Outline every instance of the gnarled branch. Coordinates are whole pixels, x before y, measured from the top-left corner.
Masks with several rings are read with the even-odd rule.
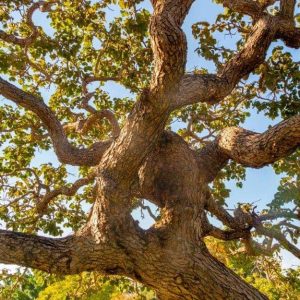
[[[73,259],[74,248],[74,238],[70,237],[58,239],[55,239],[30,235],[8,231],[0,230],[0,250],[1,262],[8,264],[17,264],[23,266],[35,268],[48,272],[69,274],[67,273],[73,273],[71,269],[71,263]]]
[[[198,102],[217,103],[226,97],[234,88],[241,78],[252,72],[259,64],[263,62],[267,51],[277,32],[278,25],[273,17],[264,14],[255,24],[242,50],[239,52],[229,60],[218,74],[214,75],[201,74],[195,75],[188,75],[184,76],[179,85],[179,92],[173,100],[172,105],[172,109],[174,109]]]
[[[176,85],[183,75],[185,70],[187,45],[185,35],[181,28],[184,20],[194,0],[164,0],[160,1],[153,1],[154,11],[151,20],[150,27],[151,43],[154,56],[154,68],[151,85],[151,89],[153,93],[164,94],[174,89],[174,84]]]
[[[237,127],[233,127],[225,128],[220,134],[215,143],[219,150],[235,161],[247,167],[259,168],[276,161],[292,153],[300,144],[300,116],[298,115],[279,123],[279,124],[260,134]]]
[[[74,235],[63,238],[52,238],[37,236],[9,231],[4,230],[0,230],[0,251],[1,263],[10,264],[17,264],[21,266],[29,267],[41,270],[49,273],[66,274],[77,274],[84,271],[91,270],[109,273],[113,273],[118,271],[126,260],[126,256],[119,250],[110,245],[101,243],[97,243],[89,236]]]
[[[217,138],[195,154],[196,156],[199,167],[206,170],[206,176],[205,180],[208,182],[212,181],[217,175],[221,169],[225,166],[229,159],[231,159],[247,167],[260,168],[276,161],[292,153],[300,144],[300,116],[298,115],[285,120],[265,132],[260,134],[237,127],[230,127],[223,129]]]
[[[296,0],[281,0],[280,3],[280,11],[281,15],[287,18],[289,18],[294,24],[294,13],[296,2]]]
[[[63,163],[74,165],[83,165],[90,166],[97,165],[106,149],[108,148],[111,143],[110,141],[101,142],[97,142],[87,149],[79,149],[73,146],[69,143],[62,126],[54,113],[44,102],[41,98],[27,92],[23,91],[0,77],[0,94],[19,105],[35,113],[40,118],[47,129],[51,138],[55,152],[59,160]]]
[[[280,20],[279,23],[280,26],[276,35],[276,38],[279,38],[283,40],[288,47],[290,47],[298,49],[300,48],[300,28],[295,27],[293,23],[292,23],[288,20]]]

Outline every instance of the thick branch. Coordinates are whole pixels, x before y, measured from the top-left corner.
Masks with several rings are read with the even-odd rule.
[[[264,16],[255,24],[252,31],[249,36],[245,45],[242,50],[238,53],[227,63],[223,69],[219,74],[220,77],[226,79],[233,89],[238,82],[239,82],[241,78],[249,74],[261,63],[265,60],[266,52],[274,38],[277,30],[277,25],[274,18],[268,16]]]
[[[0,230],[0,262],[7,264],[16,264],[20,266],[28,267],[44,271],[48,273],[69,274],[77,274],[84,271],[99,271],[108,274],[113,273],[122,272],[122,267],[128,259],[121,250],[111,245],[100,243],[96,243],[94,239],[89,236],[79,236],[79,234],[58,239],[25,234],[2,230]]]
[[[78,149],[71,145],[68,141],[62,126],[52,110],[44,103],[42,99],[27,92],[23,91],[10,83],[1,78],[0,79],[0,94],[19,105],[35,113],[41,119],[48,131],[54,147],[55,152],[61,162],[64,163],[74,165],[86,165],[90,166],[98,164],[104,152],[112,142],[97,142],[88,149]]]
[[[263,15],[254,26],[242,50],[235,55],[224,67],[217,75],[187,75],[181,80],[179,88],[179,93],[174,97],[172,107],[173,109],[199,102],[217,103],[229,94],[240,80],[240,79],[253,71],[258,65],[264,61],[266,52],[274,38],[277,31],[278,26],[275,19],[267,15]]]
[[[216,144],[219,150],[235,161],[245,166],[256,168],[259,168],[285,157],[294,151],[300,144],[300,116],[297,115],[276,125],[265,132],[260,134],[237,127],[230,127],[224,129],[216,140]]]
[[[279,21],[279,26],[280,24],[278,31],[275,38],[279,38],[283,40],[288,47],[296,48],[296,49],[300,48],[300,28],[298,28],[294,26],[294,22],[292,22],[289,20],[284,19]]]
[[[261,134],[246,130],[239,127],[229,127],[224,129],[219,135],[215,141],[207,145],[195,154],[200,169],[206,169],[206,176],[205,180],[209,182],[213,180],[225,165],[229,159],[231,159],[247,167],[260,168],[266,165],[274,162],[292,153],[300,144],[300,116],[295,116],[280,123]]]
[[[187,45],[185,35],[181,28],[184,20],[194,0],[161,0],[157,1],[153,1],[154,7],[154,13],[151,19],[150,28],[151,41],[154,58],[154,70],[151,85],[151,89],[154,93],[163,94],[174,88],[174,84],[178,83],[184,73],[186,61],[186,53]]]
[[[205,172],[203,172],[205,182],[212,182],[216,177],[220,171],[227,163],[229,159],[228,155],[224,153],[217,147],[215,142],[211,142],[201,149],[196,152],[195,153],[195,157],[197,161],[199,169],[201,170],[205,170]]]
[[[210,231],[208,231],[207,236],[211,236],[221,240],[227,241],[240,239],[241,238],[248,238],[250,234],[249,230],[222,230],[218,228],[211,225]]]
[[[260,6],[258,2],[251,0],[222,0],[221,2],[223,5],[224,6],[229,8],[234,11],[239,13],[248,15],[255,19],[256,18],[261,14],[262,7]]]
[[[295,6],[296,4],[296,0],[281,0],[280,3],[280,12],[283,16],[292,20],[293,22]]]
[[[74,241],[72,237],[70,237],[59,239],[55,239],[30,235],[2,230],[0,230],[0,251],[1,263],[10,264],[14,264],[39,269],[50,273],[55,272],[69,274],[67,273],[72,273],[71,268],[71,264],[73,257],[73,253]]]

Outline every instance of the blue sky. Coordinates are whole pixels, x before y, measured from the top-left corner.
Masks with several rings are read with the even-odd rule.
[[[237,202],[257,202],[258,208],[262,208],[272,199],[275,192],[276,192],[280,177],[275,173],[271,167],[267,167],[258,170],[250,169],[247,170],[247,179],[242,189],[236,188],[234,181],[227,184],[232,190],[229,200],[227,201],[229,208],[234,208]],[[218,13],[222,11],[223,7],[213,4],[211,0],[197,0],[193,6],[189,15],[184,24],[184,30],[187,34],[188,46],[188,52],[187,71],[191,71],[196,67],[204,67],[214,72],[213,65],[206,62],[194,52],[197,46],[197,41],[194,40],[191,33],[191,25],[198,21],[213,21]],[[247,120],[242,127],[259,132],[266,130],[269,125],[275,124],[261,114],[253,113]],[[111,97],[125,97],[129,92],[117,84],[113,83],[107,83],[104,88],[110,93]],[[48,22],[41,13],[37,12],[34,16],[34,21],[36,25],[42,26],[47,33],[51,35],[52,30]],[[299,261],[292,255],[284,251],[283,254],[283,266],[287,267],[299,264]],[[145,219],[141,219],[139,211],[135,211],[133,216],[140,220],[140,225],[145,228],[149,227],[152,221],[145,212]],[[57,161],[53,153],[40,153],[35,160],[37,164],[45,159],[49,161]],[[232,45],[232,40],[230,36],[220,37],[220,45]],[[112,7],[107,11],[110,19],[119,14],[116,7]],[[151,9],[150,1],[144,1],[143,6]],[[291,51],[295,57],[299,57],[299,52]],[[76,168],[70,168],[70,172],[76,174]],[[43,95],[47,98],[48,95]]]

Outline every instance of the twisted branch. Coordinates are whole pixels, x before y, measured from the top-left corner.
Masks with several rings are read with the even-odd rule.
[[[59,160],[63,163],[74,165],[83,165],[90,166],[97,165],[106,149],[108,148],[111,143],[110,141],[100,142],[94,143],[89,149],[79,149],[71,145],[67,139],[63,127],[52,110],[48,107],[40,97],[31,94],[23,91],[0,77],[0,94],[4,96],[6,99],[10,100],[23,107],[35,113],[41,120],[47,129],[51,138],[55,152]]]
[[[37,37],[39,33],[37,28],[34,24],[32,18],[35,11],[39,9],[44,12],[48,12],[50,11],[52,6],[57,2],[55,1],[48,1],[50,2],[43,1],[39,1],[35,3],[30,7],[29,7],[26,13],[25,20],[26,24],[30,27],[31,31],[31,35],[25,38],[23,38],[17,37],[11,34],[8,34],[4,31],[0,29],[0,39],[1,39],[6,42],[22,46],[28,46],[34,42]]]

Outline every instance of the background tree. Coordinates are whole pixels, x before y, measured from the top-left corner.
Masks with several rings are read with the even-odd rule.
[[[0,232],[0,262],[22,265],[50,273],[75,274],[85,271],[97,271],[107,275],[124,275],[153,288],[161,299],[267,299],[263,295],[227,268],[207,250],[204,238],[210,236],[224,240],[239,240],[248,255],[269,254],[283,247],[299,258],[300,251],[297,247],[299,210],[299,161],[297,149],[300,142],[299,95],[300,65],[284,47],[270,45],[279,39],[289,48],[300,48],[300,34],[295,8],[300,4],[293,0],[271,1],[216,1],[226,7],[214,23],[200,22],[193,25],[193,34],[199,41],[198,54],[215,64],[216,73],[210,74],[206,69],[195,69],[193,73],[186,72],[187,41],[181,28],[194,0],[153,0],[151,13],[138,1],[8,1],[1,0],[0,58],[1,69],[0,92],[4,99],[1,109],[1,188],[3,196],[0,217],[7,229]],[[272,163],[276,171],[284,173],[278,192],[265,210],[259,212],[253,204],[240,204],[231,215],[225,208],[227,191],[223,182],[227,179],[244,180],[245,167],[259,168]],[[249,114],[249,108],[264,112],[271,119],[279,117],[284,120],[260,134],[237,127]],[[136,206],[145,207],[142,199],[148,199],[160,209],[154,226],[147,230],[141,229],[130,214]],[[105,90],[105,82],[115,81],[132,92],[132,96],[113,100]],[[235,34],[236,47],[228,49],[217,44],[216,32]],[[33,17],[36,12],[46,14],[51,26],[48,30],[34,24]],[[41,150],[49,154],[53,149],[60,163],[36,160],[35,155]],[[109,21],[107,11],[112,3],[119,5],[121,14]],[[44,237],[36,234],[42,232],[55,236],[62,235],[65,226],[76,232],[64,238]],[[77,166],[79,178],[71,183],[68,166]],[[169,130],[175,120],[187,126],[176,133]],[[207,218],[214,215],[225,227],[218,227]]]

